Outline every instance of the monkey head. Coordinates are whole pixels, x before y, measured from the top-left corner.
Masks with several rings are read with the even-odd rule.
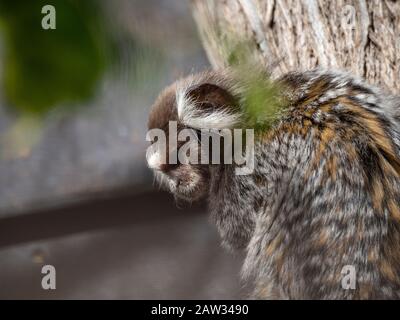
[[[240,117],[236,101],[232,93],[232,88],[229,76],[223,72],[213,71],[208,71],[179,80],[168,87],[160,94],[151,109],[148,122],[149,131],[157,132],[157,139],[148,138],[153,141],[147,153],[148,166],[154,171],[157,181],[174,195],[177,199],[191,202],[206,198],[209,192],[210,176],[210,162],[204,164],[200,157],[207,158],[214,156],[210,153],[210,147],[205,148],[201,143],[202,130],[207,129],[218,130],[231,128],[239,122]],[[160,138],[161,133],[165,133],[165,138]],[[189,138],[190,142],[181,138],[183,137]]]

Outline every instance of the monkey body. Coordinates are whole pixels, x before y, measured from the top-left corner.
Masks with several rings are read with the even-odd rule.
[[[278,81],[282,86],[287,103],[284,114],[267,130],[257,134],[255,149],[255,166],[253,174],[242,176],[234,174],[234,165],[211,165],[207,167],[206,192],[212,219],[216,223],[224,244],[230,248],[243,248],[247,253],[243,269],[244,278],[254,283],[253,298],[272,299],[400,299],[400,128],[398,115],[400,104],[397,99],[384,96],[381,92],[346,74],[315,70],[307,72],[287,74]],[[212,83],[237,97],[239,92],[228,77],[202,74],[190,83]],[[343,285],[344,272],[350,267],[354,271],[355,286],[349,289]],[[210,100],[209,93],[197,95],[199,101]],[[225,104],[216,103],[214,109],[230,107]],[[159,126],[153,122],[150,127]],[[239,112],[234,107],[232,113]]]

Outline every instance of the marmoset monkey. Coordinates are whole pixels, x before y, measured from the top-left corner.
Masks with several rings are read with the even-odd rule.
[[[244,278],[254,285],[253,298],[270,299],[400,299],[400,101],[345,73],[314,70],[301,73],[289,73],[275,81],[280,108],[274,120],[255,134],[254,171],[247,175],[235,175],[235,164],[219,164],[161,163],[156,150],[147,161],[162,184],[174,194],[176,198],[191,201],[207,198],[212,218],[218,228],[224,245],[230,248],[247,250],[243,271]],[[248,127],[245,89],[246,85],[229,69],[199,73],[177,81],[162,92],[152,108],[148,123],[149,129],[158,128],[168,132],[168,123],[176,120],[178,129],[233,128]],[[345,286],[346,270],[353,271],[354,285]],[[261,108],[268,107],[269,99],[257,102]]]

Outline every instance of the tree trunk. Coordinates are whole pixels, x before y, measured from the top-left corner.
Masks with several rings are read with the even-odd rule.
[[[222,44],[228,42],[233,38],[255,45],[254,54],[261,64],[275,65],[271,76],[275,77],[292,70],[306,70],[318,66],[326,68],[347,70],[355,75],[363,77],[370,83],[375,84],[393,93],[400,93],[400,1],[392,0],[341,0],[335,1],[319,0],[192,0],[192,9],[206,51],[213,68],[228,65],[229,53]]]

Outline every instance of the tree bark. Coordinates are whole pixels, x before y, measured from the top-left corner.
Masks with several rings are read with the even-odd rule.
[[[390,92],[400,94],[400,0],[340,0],[336,1],[320,0],[192,0],[192,10],[200,32],[204,47],[211,63],[214,68],[227,66],[229,58],[229,52],[223,44],[234,38],[254,45],[253,53],[259,63],[276,66],[272,69],[272,78],[293,70],[307,70],[318,66],[323,68],[347,70],[353,74],[365,78],[369,83],[378,85]]]

